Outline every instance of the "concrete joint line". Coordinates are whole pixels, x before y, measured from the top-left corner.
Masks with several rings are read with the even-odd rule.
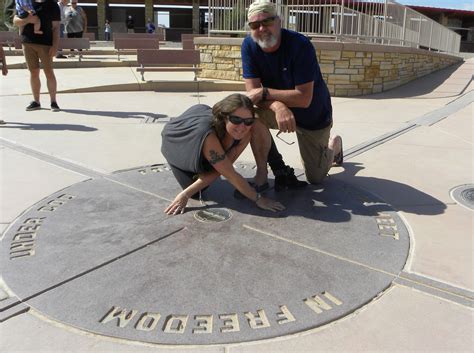
[[[348,160],[356,156],[387,142],[412,130],[420,126],[431,126],[453,114],[466,107],[474,101],[474,91],[470,91],[465,94],[451,101],[443,107],[412,120],[406,125],[356,146],[346,151],[344,157]]]
[[[395,283],[418,289],[418,290],[443,298],[448,298],[453,301],[462,305],[472,307],[474,306],[474,293],[469,292],[460,288],[449,286],[451,288],[441,288],[446,286],[441,283],[421,276],[417,276],[414,278],[409,278],[416,276],[404,272],[397,274],[393,273],[344,257],[295,241],[243,224],[243,227],[254,232],[307,249],[316,252],[335,258],[341,261],[348,262],[355,265],[393,277]]]
[[[391,140],[409,131],[418,127],[417,124],[413,123],[412,124],[408,123],[408,124],[390,132],[358,145],[348,150],[344,154],[344,159],[350,159],[356,156],[374,148]]]
[[[141,192],[168,202],[173,201],[158,195],[135,187],[119,181],[108,175],[79,165],[57,157],[52,156],[42,152],[37,151],[25,146],[23,146],[0,137],[0,145],[11,149],[29,156],[65,169],[94,179],[99,179],[101,178],[125,187]]]
[[[146,248],[158,242],[166,239],[173,235],[179,233],[187,227],[183,227],[178,229],[151,241],[133,249],[123,254],[117,256],[111,259],[73,276],[66,279],[49,287],[39,291],[24,298],[20,301],[17,297],[11,297],[6,300],[5,305],[0,301],[0,323],[2,320],[2,316],[1,312],[5,310],[14,308],[21,304],[26,306],[25,302],[35,298],[48,292],[54,289],[64,285],[84,276],[97,270],[107,266],[119,260],[137,252]],[[19,314],[28,311],[21,311],[25,308],[20,307],[20,312],[14,315],[9,315],[5,320]]]
[[[455,99],[448,103],[444,106],[438,109],[426,114],[419,118],[412,120],[412,122],[418,125],[423,126],[431,126],[462,109],[473,102],[474,96],[474,91],[470,91],[465,94]]]
[[[4,138],[0,137],[0,145],[11,149],[37,159],[57,166],[70,171],[92,178],[97,178],[104,177],[106,174],[90,169],[69,161],[38,151],[28,147],[8,140]]]

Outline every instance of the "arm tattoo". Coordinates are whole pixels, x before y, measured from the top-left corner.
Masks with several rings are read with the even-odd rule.
[[[225,153],[224,153],[221,155],[219,155],[216,151],[212,150],[209,151],[210,157],[209,161],[211,165],[214,165],[219,162],[225,159],[226,157]]]

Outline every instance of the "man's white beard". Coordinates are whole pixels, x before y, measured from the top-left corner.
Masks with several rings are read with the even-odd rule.
[[[270,38],[262,39],[258,39],[253,36],[252,37],[253,40],[263,49],[271,48],[275,46],[278,42],[278,38],[272,34],[268,37]]]

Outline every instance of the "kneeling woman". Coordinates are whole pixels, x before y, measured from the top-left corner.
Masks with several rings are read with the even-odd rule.
[[[200,104],[192,107],[176,118],[167,123],[162,132],[162,146],[161,151],[168,162],[176,179],[183,189],[165,210],[166,214],[174,214],[183,213],[189,199],[207,187],[222,174],[239,192],[252,201],[260,208],[273,211],[283,210],[284,206],[280,203],[271,199],[263,197],[252,188],[246,180],[234,170],[233,163],[240,155],[249,143],[254,130],[265,128],[255,117],[253,105],[249,98],[240,94],[232,94],[214,105],[212,109],[208,106]]]

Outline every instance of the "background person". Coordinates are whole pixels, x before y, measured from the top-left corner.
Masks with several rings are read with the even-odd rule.
[[[77,0],[72,0],[69,6],[65,9],[65,13],[66,21],[65,30],[68,38],[82,38],[84,32],[87,32],[87,17],[84,10],[79,6]],[[75,50],[71,50],[72,53]],[[74,57],[74,54],[70,55]]]
[[[58,0],[58,4],[60,11],[61,16],[60,29],[60,38],[63,38],[65,35],[65,26],[67,21],[65,13],[65,11],[68,5],[68,0]],[[58,52],[55,58],[64,59],[67,57],[59,52]]]
[[[132,16],[130,15],[129,15],[126,20],[126,23],[127,33],[134,33],[134,21]]]
[[[156,33],[155,32],[156,28],[154,24],[151,20],[152,19],[148,19],[146,26],[146,32],[150,34]]]
[[[25,109],[29,111],[41,109],[40,98],[41,81],[40,80],[40,67],[39,63],[41,62],[46,79],[51,102],[51,111],[59,111],[60,109],[56,101],[57,82],[54,73],[52,65],[52,58],[56,55],[57,51],[59,38],[60,12],[56,0],[46,0],[41,3],[42,10],[38,12],[42,25],[43,34],[39,35],[34,33],[33,25],[28,23],[28,19],[22,19],[17,16],[12,20],[17,27],[24,26],[21,36],[24,54],[27,66],[30,73],[30,84],[33,97],[33,101]]]
[[[0,46],[0,63],[1,67],[2,75],[5,76],[8,74],[8,69],[5,57],[5,54],[2,46]],[[4,123],[6,122],[2,119],[0,119],[0,125],[6,124]]]
[[[111,39],[112,28],[110,23],[108,19],[106,19],[104,27],[105,27],[105,39],[106,41],[110,41]]]
[[[248,22],[251,34],[244,39],[241,50],[243,67],[243,75],[248,96],[259,107],[257,114],[266,126],[287,133],[296,132],[301,157],[307,180],[311,183],[319,183],[323,180],[333,163],[342,164],[342,140],[338,135],[330,140],[330,132],[332,125],[332,109],[330,95],[319,68],[314,47],[306,37],[296,32],[281,28],[281,20],[277,14],[275,5],[269,1],[257,0],[248,7]],[[252,144],[256,160],[267,160],[275,176],[275,190],[299,187],[305,184],[296,179],[293,169],[285,164],[271,137],[266,139],[260,136],[259,141],[269,141],[265,144]],[[259,186],[267,180],[267,175],[259,175],[257,179]]]
[[[162,132],[162,144],[161,151],[168,162],[175,177],[183,189],[165,210],[166,214],[174,214],[183,213],[190,197],[196,197],[200,191],[206,188],[222,174],[239,192],[252,201],[260,208],[274,211],[283,210],[284,206],[278,202],[262,196],[254,190],[244,178],[234,170],[233,163],[240,155],[249,143],[255,131],[266,129],[255,119],[253,104],[246,96],[239,94],[232,94],[216,104],[212,108],[201,104],[191,107],[180,116],[171,120],[165,126]]]

